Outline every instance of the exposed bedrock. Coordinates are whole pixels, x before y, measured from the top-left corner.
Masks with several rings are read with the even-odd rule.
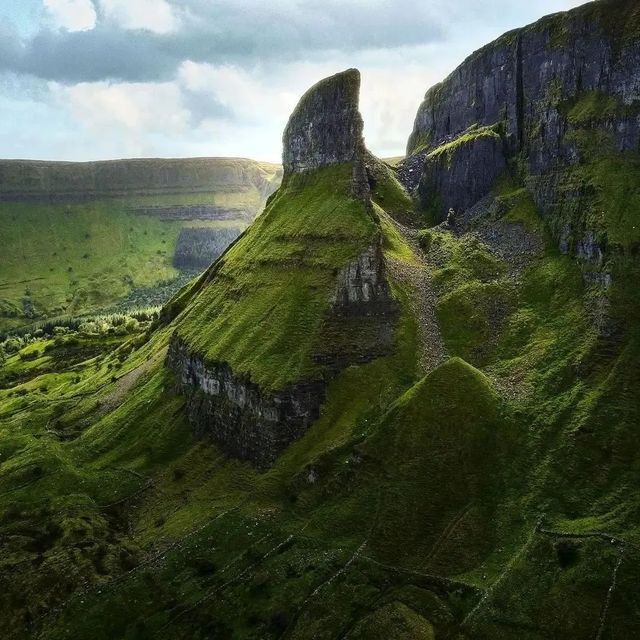
[[[245,377],[236,375],[227,363],[206,363],[174,334],[165,363],[176,373],[180,390],[186,395],[188,416],[197,437],[210,437],[229,455],[249,461],[260,469],[269,468],[288,445],[302,436],[319,417],[328,379],[302,381],[277,392],[265,391]],[[367,362],[390,352],[394,342],[394,331],[398,310],[397,303],[390,297],[380,245],[376,244],[340,270],[314,359],[327,366],[327,379],[350,364]]]
[[[239,236],[242,231],[239,227],[221,228],[193,227],[182,228],[178,237],[174,258],[174,266],[183,269],[204,269],[217,259],[232,242]]]
[[[236,208],[202,204],[195,205],[174,205],[164,206],[160,205],[146,206],[130,207],[126,210],[132,214],[151,216],[164,221],[182,221],[205,220],[214,221],[237,220],[244,220],[249,224],[255,217],[257,212],[255,208],[247,207]]]
[[[503,174],[507,166],[502,139],[496,134],[488,136],[483,136],[452,144],[451,148],[442,152],[429,155],[424,162],[423,172],[418,189],[418,195],[434,212],[440,220],[445,220],[450,207],[457,212],[464,212],[489,192],[497,179]]]
[[[283,164],[285,173],[300,172],[333,164],[355,161],[364,150],[363,133],[363,121],[358,109],[360,82],[360,72],[354,68],[322,80],[306,92],[288,121],[283,137]]]
[[[395,328],[399,309],[388,286],[380,232],[374,232],[352,259],[331,269],[325,265],[300,267],[331,274],[335,278],[332,290],[327,290],[326,307],[317,325],[307,327],[311,337],[310,352],[303,354],[310,371],[284,388],[271,390],[260,387],[246,375],[239,375],[230,363],[205,361],[191,346],[174,335],[166,363],[176,374],[179,388],[186,396],[189,417],[198,435],[211,437],[227,454],[249,461],[260,469],[269,467],[286,447],[301,436],[319,418],[328,382],[348,365],[367,362],[390,352],[395,344]],[[354,207],[353,198],[360,200],[359,213],[370,225],[373,212],[366,169],[361,117],[358,111],[359,72],[349,70],[318,83],[305,94],[289,120],[284,136],[284,182],[297,180],[302,191],[307,187],[299,173],[317,171],[330,165],[343,164],[350,166],[352,180],[339,192],[343,198],[330,213],[335,217],[335,243],[344,243],[349,231],[341,228],[339,217]],[[225,259],[223,255],[201,283],[201,287],[216,286]],[[297,237],[281,237],[283,255],[290,250],[299,251]],[[246,245],[237,244],[236,260],[252,259],[241,252],[253,250],[249,240]],[[305,216],[304,208],[287,211],[287,215]],[[272,304],[277,308],[279,291],[275,289]],[[302,229],[311,236],[316,232],[313,228],[306,229],[301,218]],[[296,197],[286,192],[278,198]],[[252,227],[243,238],[251,239]],[[297,257],[290,269],[297,269]],[[274,269],[286,268],[272,263]]]
[[[236,376],[227,364],[206,365],[199,357],[189,353],[187,346],[174,336],[167,357],[167,364],[176,374],[182,389],[187,395],[188,417],[198,437],[211,437],[227,455],[250,461],[259,468],[266,468],[273,464],[278,454],[292,442],[301,436],[318,417],[321,403],[324,396],[324,384],[320,381],[292,385],[278,393],[264,393],[259,386],[244,378]]]
[[[508,33],[471,55],[445,80],[428,91],[418,111],[408,146],[409,157],[398,174],[409,188],[416,188],[416,166],[422,166],[417,192],[422,202],[442,221],[450,207],[461,213],[490,192],[496,181],[508,165],[514,173],[523,178],[561,248],[581,260],[588,272],[598,271],[606,261],[607,242],[595,216],[585,213],[594,203],[594,194],[587,179],[574,180],[571,171],[589,160],[589,146],[601,156],[605,153],[638,152],[640,146],[640,6],[636,0],[599,0],[565,13],[551,15],[529,26]],[[502,146],[490,143],[469,136],[469,131],[491,130],[500,134]],[[454,146],[455,152],[440,156],[444,149]],[[606,284],[608,275],[595,277]]]
[[[637,71],[640,60],[640,39],[627,31],[640,21],[639,8],[634,0],[615,0],[607,2],[596,2],[566,13],[552,15],[524,28],[510,32],[471,55],[445,80],[428,91],[418,111],[408,146],[411,155],[421,148],[435,148],[452,136],[458,135],[473,125],[492,125],[501,121],[505,126],[505,136],[512,152],[526,147],[533,171],[546,169],[556,160],[571,160],[570,145],[558,144],[566,136],[567,119],[559,108],[562,102],[588,91],[601,92],[617,97],[621,104],[629,106],[640,100],[640,76]],[[619,149],[637,149],[640,129],[637,113],[619,113],[611,130]]]

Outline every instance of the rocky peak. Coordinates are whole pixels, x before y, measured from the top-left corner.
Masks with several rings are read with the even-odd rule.
[[[349,69],[316,83],[304,94],[290,118],[283,136],[283,166],[286,174],[301,172],[329,165],[356,160],[364,150],[363,133],[363,121],[358,109],[360,84],[360,72],[356,69]]]

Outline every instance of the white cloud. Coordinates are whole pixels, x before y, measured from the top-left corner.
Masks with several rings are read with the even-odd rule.
[[[291,87],[285,74],[275,77],[267,77],[257,69],[249,70],[229,65],[218,66],[205,63],[196,63],[188,60],[181,65],[178,74],[178,82],[188,91],[209,94],[233,113],[236,119],[247,123],[258,124],[272,123],[274,115],[280,119],[284,113],[291,111],[298,98],[297,93],[290,91]]]
[[[0,84],[5,112],[11,114],[0,127],[0,139],[10,139],[6,153],[72,160],[133,156],[235,155],[275,161],[280,160],[282,133],[290,114],[302,94],[318,80],[349,67],[358,67],[362,74],[361,109],[365,123],[366,145],[378,156],[403,154],[418,106],[428,88],[445,77],[463,58],[507,29],[522,24],[551,10],[578,4],[584,0],[532,0],[524,5],[507,0],[496,0],[497,9],[491,16],[477,8],[477,0],[423,0],[421,25],[426,24],[427,9],[443,18],[443,39],[407,37],[401,28],[391,39],[377,29],[371,15],[366,24],[355,22],[368,36],[351,41],[348,33],[332,31],[334,24],[354,25],[338,19],[345,12],[378,11],[379,6],[404,10],[402,0],[332,0],[319,4],[309,0],[168,0],[42,0],[59,27],[90,29],[98,16],[99,27],[89,33],[44,32],[34,57],[49,68],[39,77],[59,79],[29,96],[29,101],[7,100],[7,89]],[[57,44],[61,37],[75,45],[55,58]],[[142,68],[141,73],[118,74],[119,64],[124,70]],[[27,90],[14,86],[12,95],[26,95]],[[49,67],[59,67],[64,73],[51,75]],[[80,19],[91,1],[96,5]],[[333,41],[349,46],[332,49]],[[316,38],[307,48],[308,34]],[[74,60],[81,61],[80,70],[74,68]],[[193,41],[181,37],[195,33]]]
[[[157,152],[154,136],[167,136],[176,139],[186,135],[189,127],[189,112],[184,108],[179,87],[174,83],[111,83],[105,82],[85,83],[69,86],[51,82],[49,88],[56,103],[70,113],[73,119],[82,126],[83,131],[77,132],[78,136],[85,136],[106,140],[120,149],[119,154],[135,155],[152,155]]]
[[[91,0],[43,0],[44,7],[56,24],[58,26],[73,31],[91,30],[95,25],[97,18],[95,9]]]
[[[165,34],[176,30],[180,23],[173,7],[165,0],[99,0],[101,9],[105,18],[126,29],[135,30],[145,30],[160,34]]]

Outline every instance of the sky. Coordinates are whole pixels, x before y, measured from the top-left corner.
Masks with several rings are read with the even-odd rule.
[[[427,89],[447,76],[469,54],[506,31],[529,23],[545,15],[584,4],[583,0],[21,0],[0,0],[0,157],[79,161],[134,157],[238,156],[280,162],[282,131],[301,94],[317,80],[352,66],[362,73],[361,104],[367,147],[381,157],[402,155],[418,107]]]

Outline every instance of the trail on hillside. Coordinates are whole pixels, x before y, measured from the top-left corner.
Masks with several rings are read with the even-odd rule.
[[[404,225],[391,218],[390,220],[414,254],[415,262],[408,262],[389,258],[387,262],[391,275],[401,282],[409,284],[414,291],[410,304],[418,322],[418,332],[421,348],[419,363],[424,374],[428,374],[447,360],[447,356],[436,313],[437,295],[430,274],[430,267],[422,251],[417,238],[418,230]]]
[[[144,373],[150,370],[159,360],[163,360],[166,355],[168,347],[164,347],[150,358],[128,372],[122,376],[116,381],[114,390],[105,398],[102,401],[100,409],[100,416],[105,415],[111,412],[117,408],[124,402],[130,391],[135,385]]]

